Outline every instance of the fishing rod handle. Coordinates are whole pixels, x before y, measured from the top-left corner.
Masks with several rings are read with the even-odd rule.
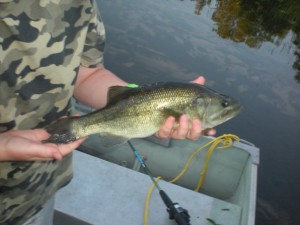
[[[167,207],[167,212],[168,210],[170,219],[174,219],[178,225],[192,225],[189,223],[190,217],[187,210],[182,208],[178,203],[173,203],[172,201],[166,193],[162,190],[159,191],[159,192],[162,199]]]

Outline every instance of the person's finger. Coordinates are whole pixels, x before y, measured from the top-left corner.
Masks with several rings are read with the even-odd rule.
[[[168,117],[165,122],[161,129],[160,130],[156,132],[156,136],[160,138],[169,138],[172,132],[173,127],[175,120],[175,118],[173,117]]]
[[[49,160],[54,159],[61,160],[63,156],[62,155],[58,149],[54,144],[46,144],[36,143],[32,142],[29,146],[27,154],[29,159],[34,159]]]
[[[187,137],[188,139],[192,140],[196,140],[200,137],[202,132],[201,123],[199,119],[196,119],[192,121],[192,127],[189,131]]]
[[[14,130],[10,131],[10,136],[20,136],[24,138],[36,141],[40,141],[45,139],[49,137],[49,135],[46,131],[45,129],[33,129],[31,130]]]
[[[67,144],[55,145],[57,144],[47,143],[42,145],[42,152],[40,144],[32,145],[30,152],[28,152],[28,155],[31,155],[30,159],[35,160],[49,160],[53,159],[60,160],[66,155],[68,154],[77,148],[86,138],[82,138],[80,139],[75,141],[71,143]]]
[[[208,129],[210,130],[206,133],[210,136],[215,136],[216,134],[216,130],[214,129]]]
[[[45,129],[33,129],[35,130],[31,130],[33,131],[33,135],[35,135],[35,140],[39,141],[47,139],[50,135],[49,134]]]
[[[56,159],[54,160],[60,160],[64,157],[63,156],[58,150],[59,149],[51,148],[44,148],[42,152],[40,151],[33,154],[26,160],[30,160],[34,161],[38,160],[45,161]]]
[[[179,139],[185,139],[189,130],[189,123],[187,115],[182,115],[180,118],[179,123],[179,127],[173,132],[172,137],[172,138]]]
[[[215,136],[216,134],[216,130],[214,129],[207,129],[202,131],[202,135],[211,136]]]
[[[203,85],[205,84],[205,78],[203,76],[199,76],[199,77],[192,81],[190,82],[195,83],[197,83]]]
[[[7,139],[7,140],[5,144],[5,156],[8,160],[13,159],[19,161],[28,161],[37,159],[40,160],[60,159],[62,158],[61,154],[55,146],[47,145],[42,144],[38,141],[17,136],[12,136]]]
[[[64,144],[58,145],[52,143],[40,144],[32,144],[28,153],[28,157],[32,160],[53,160],[51,159],[61,160],[64,156],[68,154],[77,148],[86,138],[82,138],[80,139],[68,144]]]
[[[68,154],[74,150],[83,143],[86,139],[87,138],[81,138],[77,140],[68,144],[65,144],[57,145],[57,147],[61,154],[64,156]]]
[[[66,116],[66,115],[59,118],[60,119],[62,119],[72,117],[77,117],[82,116],[78,113],[75,113],[70,116]]]

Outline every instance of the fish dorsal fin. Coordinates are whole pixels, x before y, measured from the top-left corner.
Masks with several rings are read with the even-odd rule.
[[[113,104],[118,101],[122,99],[125,99],[132,90],[133,88],[128,87],[124,86],[113,86],[109,88],[108,93],[108,101],[107,103],[108,105]]]

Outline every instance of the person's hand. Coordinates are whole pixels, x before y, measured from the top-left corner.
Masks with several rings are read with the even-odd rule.
[[[23,161],[46,160],[50,160],[54,159],[61,160],[64,156],[68,154],[79,146],[85,139],[83,138],[69,144],[60,145],[56,145],[51,143],[42,143],[42,140],[48,139],[49,135],[44,129],[34,129],[32,130],[13,130],[0,134],[0,161]]]
[[[201,122],[198,118],[192,121],[192,125],[193,126],[189,127],[189,123],[187,115],[182,115],[179,120],[179,125],[177,129],[173,129],[175,122],[175,118],[173,117],[168,117],[160,130],[156,132],[156,136],[160,138],[186,139],[195,140],[196,140],[200,137],[202,133]],[[202,75],[196,79],[190,82],[197,83],[202,85],[205,83],[205,79]],[[206,136],[207,135],[211,135],[211,136],[216,134],[216,131],[213,129],[212,129],[205,131]]]

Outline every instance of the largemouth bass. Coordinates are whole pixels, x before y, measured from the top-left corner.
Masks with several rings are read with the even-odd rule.
[[[109,89],[108,96],[108,102],[106,107],[83,116],[60,119],[46,127],[47,132],[52,135],[45,142],[62,144],[72,142],[82,137],[94,134],[100,134],[103,138],[105,146],[111,146],[117,144],[123,143],[132,138],[141,138],[149,136],[153,134],[160,129],[167,117],[172,116],[178,121],[180,116],[184,114],[188,115],[190,121],[197,118],[201,120],[203,130],[208,128],[212,128],[234,117],[241,111],[241,107],[237,100],[225,95],[220,94],[206,86],[193,83],[184,83],[166,82],[140,86],[136,88],[125,87],[121,86],[114,86]]]

